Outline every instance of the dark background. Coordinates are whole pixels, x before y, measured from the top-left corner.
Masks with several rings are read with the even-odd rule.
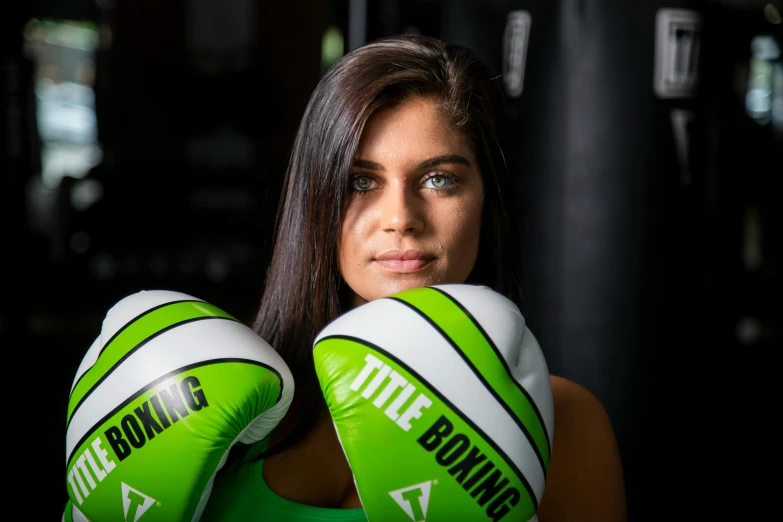
[[[10,356],[8,380],[19,386],[7,402],[6,451],[25,461],[10,478],[31,520],[59,520],[66,497],[63,462],[65,412],[72,379],[83,354],[98,333],[104,312],[118,299],[141,289],[165,288],[197,295],[245,320],[255,311],[268,259],[281,179],[299,119],[321,74],[339,55],[372,38],[415,31],[474,48],[499,74],[504,72],[504,32],[510,12],[525,9],[532,18],[522,94],[508,97],[519,205],[526,212],[522,224],[524,313],[545,352],[551,370],[591,389],[606,406],[616,431],[624,467],[630,520],[744,519],[761,515],[776,494],[774,482],[757,477],[759,469],[777,475],[772,459],[778,373],[770,356],[781,347],[781,179],[783,175],[783,124],[761,109],[751,113],[746,103],[747,89],[759,72],[750,42],[766,35],[782,47],[781,2],[745,1],[447,0],[289,0],[282,2],[251,0],[35,0],[2,7],[0,201],[7,226],[2,245],[1,347]],[[697,60],[689,65],[699,78],[698,89],[687,97],[663,98],[654,93],[655,14],[661,8],[687,8],[702,15]],[[679,113],[689,118],[684,141],[678,141],[671,118]],[[685,164],[677,155],[687,145]]]

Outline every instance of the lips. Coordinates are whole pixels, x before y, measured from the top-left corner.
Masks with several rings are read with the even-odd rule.
[[[399,250],[394,250],[381,254],[375,258],[375,262],[387,270],[397,273],[412,273],[423,269],[429,265],[434,261],[435,257],[422,251],[412,250],[401,251]]]

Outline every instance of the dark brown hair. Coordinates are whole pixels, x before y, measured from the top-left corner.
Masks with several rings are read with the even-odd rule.
[[[278,351],[292,370],[296,387],[297,425],[283,442],[260,456],[267,456],[295,443],[310,430],[323,404],[312,358],[312,343],[317,333],[342,312],[347,292],[338,269],[337,255],[345,199],[349,186],[349,173],[365,124],[376,111],[399,104],[410,97],[425,96],[435,100],[445,116],[470,139],[484,180],[485,194],[478,259],[467,282],[490,286],[519,304],[519,290],[513,276],[516,267],[509,248],[517,243],[504,200],[511,190],[503,151],[504,99],[499,79],[471,50],[427,37],[410,35],[381,39],[363,46],[346,55],[325,73],[311,96],[297,133],[284,181],[276,227],[275,244],[260,305],[252,328]]]

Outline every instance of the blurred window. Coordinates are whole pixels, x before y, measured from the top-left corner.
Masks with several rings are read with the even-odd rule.
[[[748,87],[746,95],[746,113],[760,124],[765,125],[772,123],[774,127],[780,127],[780,113],[783,100],[780,96],[783,92],[783,85],[781,85],[781,52],[777,42],[771,35],[758,35],[751,41],[751,54],[749,66],[749,74]]]
[[[36,81],[35,86],[37,125],[41,141],[41,181],[45,187],[55,188],[64,176],[82,178],[101,161],[102,151],[97,138],[94,85],[95,67],[95,55],[98,44],[98,30],[96,25],[90,22],[42,19],[33,19],[26,25],[24,33],[27,54],[36,63]]]

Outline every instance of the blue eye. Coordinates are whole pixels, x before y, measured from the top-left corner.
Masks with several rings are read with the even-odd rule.
[[[366,176],[357,176],[351,180],[351,189],[358,191],[366,191],[372,188],[373,181],[370,177]]]
[[[443,174],[436,174],[431,176],[424,181],[424,187],[431,189],[442,189],[447,188],[455,184],[456,180],[451,176]]]

